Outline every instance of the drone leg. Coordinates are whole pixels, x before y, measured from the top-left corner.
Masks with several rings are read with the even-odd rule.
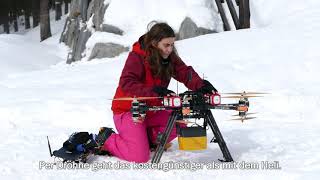
[[[221,160],[219,161],[228,162],[232,162],[233,160],[233,159],[224,140],[222,135],[218,127],[212,114],[210,110],[207,110],[205,114],[205,118],[212,130],[215,138],[213,142],[219,143],[218,144],[221,150],[225,160]]]
[[[167,123],[165,131],[161,134],[159,134],[160,138],[160,142],[158,144],[153,157],[151,163],[159,163],[163,153],[166,142],[167,143],[169,136],[170,135],[175,124],[175,121],[177,117],[178,113],[179,112],[173,111],[169,118],[168,122]]]

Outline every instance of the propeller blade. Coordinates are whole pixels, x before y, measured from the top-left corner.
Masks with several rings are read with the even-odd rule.
[[[223,96],[220,98],[245,98],[258,97],[264,97],[262,96],[248,95],[243,95],[239,96]]]
[[[255,119],[257,117],[247,117],[243,120]]]
[[[271,93],[259,92],[244,92],[240,93],[234,92],[236,93],[219,93],[222,94],[237,95],[247,95],[262,94],[269,94]]]
[[[238,118],[236,119],[229,119],[225,121],[244,121],[244,119]]]
[[[245,114],[249,115],[254,114],[259,114],[257,112],[253,112],[253,113],[250,112]]]
[[[241,120],[241,121],[257,118],[255,117],[242,117],[244,118],[240,117],[235,119],[230,119],[229,121],[237,120]]]

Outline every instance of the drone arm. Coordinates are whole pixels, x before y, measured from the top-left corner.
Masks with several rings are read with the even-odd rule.
[[[239,104],[219,104],[221,105],[216,105],[214,106],[210,105],[209,108],[212,109],[228,110],[238,110],[238,108]]]

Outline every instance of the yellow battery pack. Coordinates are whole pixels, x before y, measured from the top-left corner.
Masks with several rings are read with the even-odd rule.
[[[207,149],[207,142],[206,129],[202,127],[185,127],[181,128],[181,127],[177,129],[178,131],[178,137],[179,149],[182,150],[203,150]]]

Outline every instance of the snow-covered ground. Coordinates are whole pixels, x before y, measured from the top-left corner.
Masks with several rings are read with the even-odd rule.
[[[127,170],[103,169],[96,171],[92,169],[64,170],[38,168],[41,162],[49,163],[54,161],[49,155],[47,145],[46,136],[50,137],[52,149],[58,149],[71,132],[78,131],[96,132],[100,126],[114,127],[112,117],[110,97],[112,98],[124,63],[128,53],[123,54],[115,58],[79,62],[68,65],[64,64],[68,49],[58,42],[63,23],[60,21],[52,24],[53,37],[39,44],[39,29],[34,29],[23,35],[0,35],[0,120],[1,124],[0,149],[0,169],[1,179],[150,179],[211,179],[319,179],[320,163],[320,155],[317,151],[320,147],[319,131],[320,125],[318,108],[320,104],[320,85],[318,67],[320,67],[320,54],[318,50],[320,19],[320,4],[317,0],[299,1],[251,0],[253,28],[244,30],[207,35],[181,41],[176,43],[179,54],[187,64],[192,65],[199,74],[203,74],[221,92],[229,92],[246,90],[253,91],[263,91],[273,93],[262,98],[251,99],[250,111],[259,113],[256,119],[243,123],[235,121],[226,121],[235,113],[226,111],[213,111],[219,127],[236,162],[256,163],[260,165],[260,169],[212,169],[202,168],[193,171],[189,169],[179,170],[139,170],[131,168]],[[215,162],[222,156],[218,144],[209,144],[208,150],[196,152],[178,151],[176,140],[173,147],[163,155],[161,162],[185,162],[205,164]],[[281,169],[275,170],[264,170],[261,166],[262,161],[279,162]],[[114,157],[95,157],[90,163],[98,162],[125,163]],[[176,81],[171,81],[170,89],[176,90]],[[180,83],[179,92],[183,92],[184,88]],[[208,139],[214,136],[209,132]]]

